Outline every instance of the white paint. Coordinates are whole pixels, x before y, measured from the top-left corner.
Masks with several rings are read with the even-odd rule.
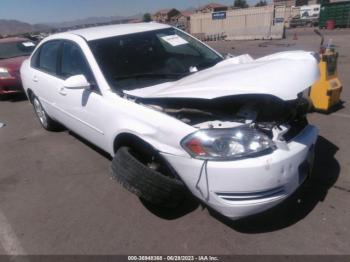
[[[0,244],[6,253],[6,255],[25,255],[25,252],[18,239],[15,233],[6,217],[0,209]]]
[[[253,94],[266,94],[275,96],[283,100],[292,100],[297,98],[298,93],[302,92],[309,87],[319,79],[319,73],[318,64],[311,52],[295,51],[293,52],[284,52],[275,54],[251,61],[248,56],[242,57],[242,59],[232,58],[232,64],[231,59],[225,60],[213,67],[198,72],[174,82],[168,82],[153,86],[127,91],[123,92],[136,97],[149,98],[193,98],[212,99],[227,96]]]
[[[117,36],[130,34],[149,31],[163,29],[167,28],[171,28],[171,26],[164,24],[156,23],[150,22],[152,23],[144,23],[126,24],[110,25],[94,27],[76,30],[70,31],[63,33],[51,35],[55,39],[57,36],[62,37],[73,34],[82,36],[88,41],[105,38]],[[51,36],[47,38],[48,40]]]

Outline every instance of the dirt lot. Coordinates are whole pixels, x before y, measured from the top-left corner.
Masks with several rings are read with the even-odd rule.
[[[125,190],[109,177],[110,160],[102,153],[67,131],[59,133],[50,133],[43,130],[35,118],[31,105],[21,97],[13,97],[0,102],[0,121],[8,125],[0,131],[0,254],[191,254],[350,254],[350,110],[347,103],[350,97],[350,30],[337,30],[326,34],[337,45],[340,55],[339,73],[344,86],[342,98],[345,102],[344,108],[330,115],[310,114],[310,122],[319,127],[320,135],[316,150],[316,164],[312,186],[296,193],[289,201],[269,212],[240,222],[230,222],[203,209],[196,201],[190,201],[181,208],[172,212],[164,212],[145,205],[136,197]],[[319,38],[309,30],[299,29],[287,32],[287,39],[278,41],[215,42],[210,44],[221,52],[236,54],[248,53],[257,57],[274,52],[297,49],[318,50]],[[296,31],[298,40],[291,39]]]

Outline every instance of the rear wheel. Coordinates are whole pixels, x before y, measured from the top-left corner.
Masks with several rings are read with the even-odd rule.
[[[49,117],[38,98],[37,97],[33,95],[32,99],[32,103],[37,117],[38,117],[39,121],[43,128],[49,131],[57,131],[61,129],[62,128],[60,124]]]
[[[112,162],[112,176],[125,188],[148,202],[158,206],[167,207],[175,207],[179,205],[186,196],[188,196],[188,191],[183,182],[169,171],[165,164],[158,161],[156,156],[147,156],[139,154],[134,150],[128,147],[121,147],[117,152]]]

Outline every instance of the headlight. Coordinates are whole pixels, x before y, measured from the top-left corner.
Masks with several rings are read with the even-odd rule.
[[[233,160],[249,156],[252,156],[263,153],[267,153],[274,149],[275,147],[274,143],[270,140],[268,136],[246,125],[230,129],[212,129],[200,130],[184,138],[181,142],[182,147],[193,157],[198,159],[219,161],[228,160]]]
[[[12,78],[12,77],[9,72],[7,68],[1,67],[0,68],[0,79]]]

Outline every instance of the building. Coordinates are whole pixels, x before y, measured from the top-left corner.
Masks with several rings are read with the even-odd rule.
[[[228,10],[228,6],[216,3],[211,3],[197,9],[197,12],[200,13],[209,13],[213,12],[226,11]]]
[[[182,11],[180,15],[177,18],[176,24],[175,25],[179,28],[185,31],[189,32],[190,28],[190,19],[191,15],[195,12],[187,11]]]
[[[173,9],[162,9],[153,14],[152,19],[157,22],[162,23],[166,23],[173,24],[173,23],[180,14],[181,16],[181,12],[176,9],[172,8]]]

